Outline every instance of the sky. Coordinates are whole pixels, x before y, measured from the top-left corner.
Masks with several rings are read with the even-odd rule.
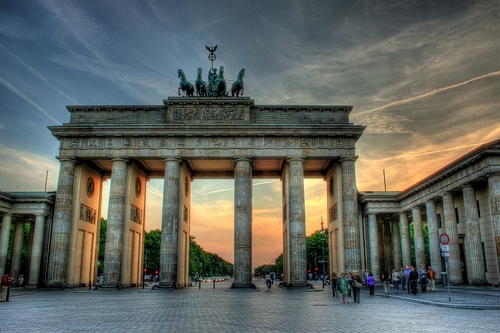
[[[358,190],[384,191],[384,169],[387,191],[402,190],[480,145],[500,138],[500,1],[422,0],[273,1],[269,0],[239,1],[142,1],[1,0],[0,8],[0,191],[56,191],[59,166],[57,159],[59,143],[46,127],[70,122],[66,105],[157,105],[170,96],[177,96],[177,69],[183,69],[188,79],[194,83],[198,66],[206,73],[211,66],[205,46],[218,46],[214,67],[224,66],[226,80],[235,80],[240,69],[245,68],[245,96],[255,99],[255,105],[284,104],[354,105],[350,117],[352,124],[368,126],[356,146],[359,158],[356,164]],[[233,262],[233,180],[195,180],[192,184],[191,233],[205,250]],[[253,266],[270,263],[282,252],[281,207],[281,182],[275,179],[253,180]],[[322,179],[305,181],[307,235],[321,229],[321,217],[326,215],[326,187]],[[162,181],[152,179],[148,185],[148,206],[146,210],[146,226],[148,230],[160,228]]]

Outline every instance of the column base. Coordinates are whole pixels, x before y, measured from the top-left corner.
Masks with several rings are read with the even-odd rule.
[[[473,279],[470,283],[470,285],[475,286],[490,286],[491,284],[485,279]]]
[[[179,285],[175,282],[161,282],[156,286],[155,290],[156,288],[175,289],[179,289]]]
[[[233,282],[231,285],[231,287],[229,289],[233,290],[238,289],[257,289],[255,285],[255,284],[252,283],[243,285],[238,285]]]
[[[295,284],[283,282],[282,281],[279,285],[279,287],[286,289],[293,290],[305,290],[314,289],[313,285],[308,283],[303,283]]]

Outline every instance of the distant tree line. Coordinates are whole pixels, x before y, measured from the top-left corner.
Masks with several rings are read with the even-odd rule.
[[[200,246],[196,242],[194,236],[190,236],[189,270],[190,278],[193,279],[197,276],[203,277],[222,276],[233,276],[233,265],[225,260],[218,255],[207,252]],[[153,274],[160,270],[160,257],[161,235],[161,231],[157,229],[145,233],[144,237],[145,267],[148,274]],[[104,267],[104,255],[105,247],[107,219],[101,218],[99,252],[99,272],[102,272]]]

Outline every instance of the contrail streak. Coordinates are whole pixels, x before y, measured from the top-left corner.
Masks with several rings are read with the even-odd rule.
[[[357,113],[361,115],[385,109],[390,107],[397,106],[413,102],[418,100],[424,98],[437,94],[441,92],[459,87],[482,79],[498,76],[500,76],[500,71],[496,71],[482,75],[478,77],[470,79],[466,81],[453,85],[436,89],[421,95],[416,96],[396,101],[375,108]]]

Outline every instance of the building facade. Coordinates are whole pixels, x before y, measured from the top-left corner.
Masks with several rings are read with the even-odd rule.
[[[500,139],[479,147],[401,192],[362,192],[358,194],[363,235],[365,267],[377,277],[384,271],[390,272],[403,266],[414,265],[418,268],[422,265],[433,267],[437,274],[437,279],[441,279],[441,272],[445,272],[451,284],[467,284],[478,285],[491,284],[498,285],[500,280],[499,266],[500,260]]]

